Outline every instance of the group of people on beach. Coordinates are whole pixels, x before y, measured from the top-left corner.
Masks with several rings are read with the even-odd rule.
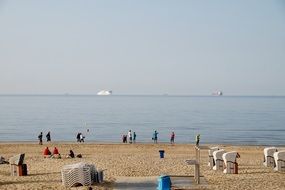
[[[155,144],[157,144],[158,140],[158,135],[159,133],[155,130],[153,134],[152,139]],[[176,134],[172,131],[170,135],[170,143],[173,144],[174,144],[175,135]]]
[[[53,152],[50,151],[48,147],[46,147],[43,152],[44,158],[52,158],[61,159],[61,156],[58,149],[56,148],[58,147],[54,147],[54,148]],[[66,158],[75,158],[75,154],[74,154],[73,150],[71,150],[70,149],[69,154],[66,155]],[[77,158],[82,158],[82,156],[83,155],[80,154],[76,155]]]
[[[131,133],[133,132],[130,130],[129,130],[127,134],[128,135],[123,135],[122,138],[123,143],[128,143],[129,141],[130,145],[132,143],[136,143],[136,135],[137,137],[136,132]]]
[[[83,136],[83,135],[80,131],[76,136],[77,142],[84,142],[85,136]],[[38,134],[39,145],[43,145],[43,132],[40,132],[39,136]],[[46,134],[46,138],[47,142],[51,142],[51,135],[50,131]],[[86,131],[89,132],[89,129]]]
[[[131,130],[130,129],[126,135],[122,135],[122,142],[124,143],[128,143],[129,141],[130,145],[132,143],[136,143],[136,136],[137,138],[136,132],[133,132],[133,135]],[[158,142],[158,135],[159,133],[155,130],[152,136],[152,139],[155,144],[159,143]],[[170,143],[173,144],[174,144],[175,134],[173,131],[170,136]]]
[[[38,134],[39,144],[42,145],[43,143],[43,132],[40,132],[39,136]],[[50,142],[51,140],[50,130],[46,135],[47,142]]]
[[[127,134],[122,136],[122,142],[124,143],[129,143],[127,142],[131,143],[129,144],[136,143],[136,140],[137,136],[136,132],[131,133],[133,132],[130,129]],[[80,132],[78,132],[76,136],[77,142],[84,142],[85,136]],[[155,130],[152,136],[152,139],[155,144],[159,143],[158,142],[158,135],[159,133]],[[174,144],[175,137],[175,133],[172,131],[170,135],[170,143],[173,144]],[[43,132],[40,132],[39,136],[38,134],[39,144],[42,145],[43,143]],[[46,135],[47,142],[49,142],[51,141],[51,137],[50,130]],[[200,135],[199,133],[196,137],[196,144],[198,147],[200,139]],[[87,132],[89,132],[89,129],[87,129]]]

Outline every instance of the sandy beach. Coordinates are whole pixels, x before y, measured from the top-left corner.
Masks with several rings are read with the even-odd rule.
[[[36,143],[0,143],[0,155],[7,159],[14,155],[21,153],[26,153],[25,162],[28,168],[28,176],[20,177],[10,176],[10,169],[9,165],[5,164],[0,165],[0,189],[66,189],[61,182],[61,169],[64,165],[81,162],[86,162],[95,165],[97,169],[106,169],[104,175],[105,183],[98,185],[92,185],[93,189],[113,189],[117,177],[149,177],[158,176],[162,174],[173,175],[194,175],[194,168],[185,163],[186,159],[195,159],[194,145],[182,144],[177,144],[173,145],[167,144],[110,144],[88,143],[81,144],[73,143],[55,143],[40,145]],[[285,173],[275,172],[270,168],[263,167],[263,146],[245,146],[213,145],[222,147],[227,151],[237,150],[242,157],[238,159],[239,167],[239,174],[224,174],[219,171],[213,171],[207,166],[208,158],[208,151],[201,151],[201,172],[207,184],[202,185],[194,188],[205,189],[245,189],[250,190],[254,189],[258,190],[275,189],[285,189]],[[63,158],[61,159],[52,159],[43,157],[43,149],[47,146],[52,150],[56,146]],[[82,154],[84,158],[77,158],[71,159],[65,158],[71,148],[75,154]],[[159,155],[159,149],[165,150],[165,158],[160,160]],[[76,189],[86,189],[86,187],[77,187]]]

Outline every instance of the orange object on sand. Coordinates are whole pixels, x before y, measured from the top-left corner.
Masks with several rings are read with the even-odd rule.
[[[55,147],[54,146],[53,154],[55,155],[59,154],[59,152],[57,148]]]
[[[51,153],[49,149],[47,148],[49,147],[46,147],[43,153],[45,157],[46,156],[51,155]]]

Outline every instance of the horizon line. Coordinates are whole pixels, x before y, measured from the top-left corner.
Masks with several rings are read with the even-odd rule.
[[[217,96],[219,95],[203,94],[118,94],[106,95],[88,94],[79,94],[73,93],[75,94],[67,93],[54,93],[48,94],[42,93],[44,94],[38,93],[40,94],[22,93],[2,93],[4,94],[0,94],[0,96],[101,96],[99,97],[104,96],[102,97],[109,96],[166,96],[164,97],[171,96],[190,97],[190,96],[195,97],[285,97],[285,95],[237,95],[233,94],[225,95]]]

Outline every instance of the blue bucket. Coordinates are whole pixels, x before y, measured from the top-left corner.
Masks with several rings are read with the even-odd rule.
[[[171,190],[171,181],[169,176],[163,175],[164,176],[160,176],[158,179],[158,186],[157,190]]]
[[[166,151],[162,150],[159,150],[160,156],[160,158],[164,158],[164,152]]]

